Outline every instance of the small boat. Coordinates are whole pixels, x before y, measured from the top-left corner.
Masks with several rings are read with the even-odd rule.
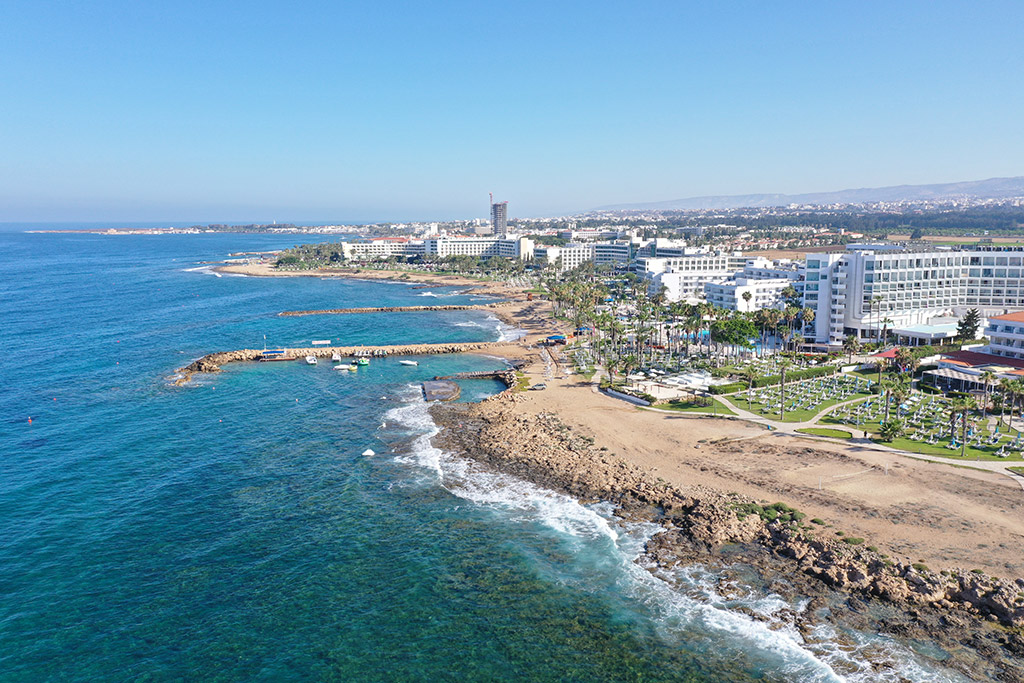
[[[360,357],[357,361],[357,364],[361,366],[365,366],[369,365],[370,362],[368,358],[364,357]]]
[[[334,352],[331,357],[332,362],[339,363],[343,360],[341,356],[338,352]]]
[[[418,362],[413,360],[400,360],[399,363],[403,365],[410,366],[418,366]]]
[[[347,364],[345,365],[336,365],[332,368],[335,370],[347,371],[350,369],[348,365]]]
[[[306,364],[311,365],[315,365],[317,364],[317,360],[315,356],[311,355],[306,355],[305,360]]]
[[[364,456],[374,456],[375,452],[371,449],[367,449],[361,454]]]
[[[348,370],[353,372],[357,371],[358,367],[359,366],[355,363],[349,363],[349,364],[345,366],[341,366],[339,367],[343,367]]]

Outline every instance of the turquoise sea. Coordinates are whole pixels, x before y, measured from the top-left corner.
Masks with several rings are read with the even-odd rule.
[[[508,477],[483,472],[470,461],[431,448],[433,427],[416,383],[433,375],[502,366],[499,360],[478,356],[421,357],[418,368],[379,358],[353,375],[297,363],[235,365],[180,388],[168,381],[175,369],[212,350],[295,345],[328,338],[342,344],[491,340],[514,333],[483,312],[278,318],[279,310],[475,301],[474,294],[454,289],[419,290],[403,284],[297,278],[215,277],[203,263],[236,252],[279,248],[316,238],[258,235],[106,236],[0,232],[0,379],[0,681],[463,681],[810,681],[959,680],[923,663],[902,645],[864,633],[857,648],[835,648],[825,631],[810,645],[774,617],[795,605],[769,594],[737,604],[714,595],[715,574],[696,566],[680,573],[685,589],[677,592],[633,562],[653,528],[619,523],[605,505],[590,506]],[[501,388],[491,381],[466,382],[463,396],[476,400]],[[869,650],[892,667],[874,671],[865,660]]]

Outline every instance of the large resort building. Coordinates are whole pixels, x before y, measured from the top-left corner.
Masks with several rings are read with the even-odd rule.
[[[952,322],[969,309],[977,308],[983,318],[1024,308],[1024,249],[1017,247],[925,248],[893,244],[849,245],[843,253],[806,254],[804,305],[816,310],[815,320],[804,334],[822,344],[839,345],[848,334],[864,339],[877,339],[884,329],[912,343],[929,343],[955,334]]]

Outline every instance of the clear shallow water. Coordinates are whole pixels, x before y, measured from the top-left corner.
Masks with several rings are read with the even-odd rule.
[[[0,286],[2,413],[0,431],[0,680],[580,680],[886,680],[847,654],[801,643],[800,638],[736,613],[713,595],[714,576],[693,567],[683,579],[687,590],[675,593],[632,561],[653,529],[619,524],[603,506],[590,507],[510,478],[482,472],[471,463],[429,447],[433,428],[415,383],[438,374],[497,367],[496,361],[476,356],[421,358],[418,368],[378,359],[353,375],[295,363],[233,365],[186,388],[165,381],[174,369],[211,350],[294,344],[329,337],[344,344],[491,340],[503,333],[496,321],[479,312],[278,318],[278,310],[423,303],[423,292],[404,285],[333,280],[217,277],[192,268],[230,252],[288,247],[295,239],[256,235],[129,237],[3,234]],[[948,680],[927,673],[895,646],[865,636],[866,647],[890,650],[904,674],[916,680]],[[770,616],[788,605],[766,595],[745,605]],[[491,381],[466,382],[464,396],[477,399],[498,389]],[[437,302],[459,303],[472,297],[433,289]]]

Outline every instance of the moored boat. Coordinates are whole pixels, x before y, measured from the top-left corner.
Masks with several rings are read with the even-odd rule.
[[[306,355],[305,360],[306,364],[311,365],[315,365],[317,364],[317,360],[315,356],[311,355]]]
[[[364,357],[360,357],[357,361],[357,364],[361,366],[365,366],[369,365],[370,362],[368,358]]]
[[[331,357],[332,362],[339,363],[343,360],[339,352],[334,352]]]
[[[399,363],[403,365],[410,366],[416,366],[418,365],[418,361],[410,360],[400,360]]]

